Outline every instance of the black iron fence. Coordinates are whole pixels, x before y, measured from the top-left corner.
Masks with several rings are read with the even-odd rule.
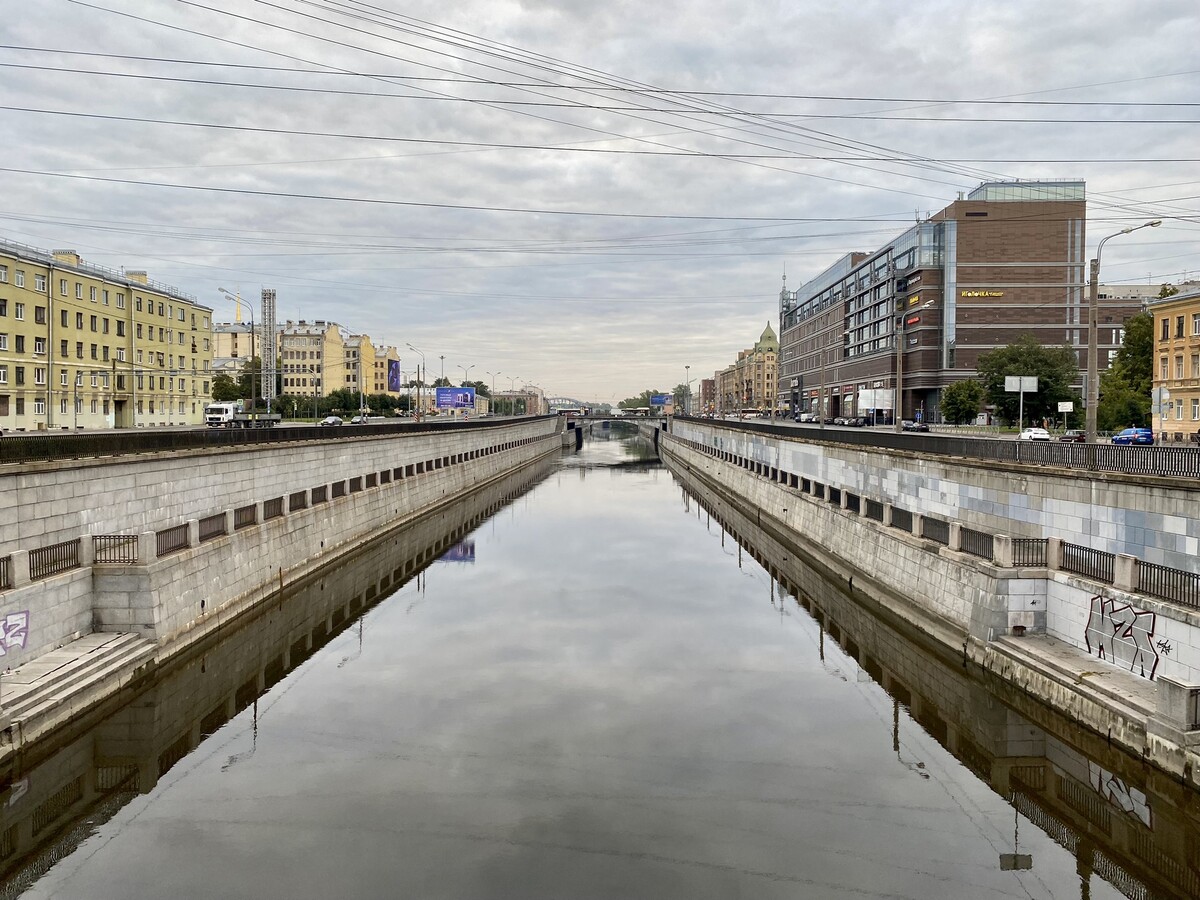
[[[0,464],[9,463],[116,456],[154,452],[263,444],[282,444],[358,437],[437,432],[451,430],[496,428],[556,416],[545,417],[472,419],[466,422],[456,419],[436,419],[428,421],[397,420],[385,423],[324,428],[292,425],[273,428],[239,429],[214,428],[156,429],[121,429],[79,433],[61,432],[43,432],[28,434],[6,432],[0,442]]]
[[[234,529],[237,530],[257,524],[257,508],[256,504],[250,504],[234,510]]]
[[[1044,567],[1046,563],[1046,548],[1047,542],[1045,538],[1012,538],[1012,545],[1013,565],[1017,567]]]
[[[990,560],[994,559],[994,538],[991,534],[982,532],[963,526],[960,530],[960,547],[963,552],[983,559]]]
[[[321,485],[311,489],[311,503],[314,505],[321,503],[326,502],[328,498],[328,489],[326,485]]]
[[[34,581],[46,578],[54,574],[79,567],[79,556],[80,538],[70,540],[31,550],[29,556],[30,579]]]
[[[138,560],[138,539],[136,535],[110,534],[112,535],[93,535],[94,562],[98,564],[136,564]]]
[[[306,491],[302,491],[294,492],[289,495],[288,506],[289,511],[294,511],[307,508],[308,504],[308,497]]]
[[[224,513],[218,513],[203,518],[199,520],[199,541],[204,542],[227,534],[226,517]]]
[[[156,532],[156,556],[161,557],[188,548],[188,525],[184,523],[161,530]]]
[[[6,589],[12,587],[11,564],[11,555],[0,557],[0,589]]]
[[[1113,582],[1115,554],[1109,552],[1064,542],[1061,546],[1062,557],[1061,566],[1063,570],[1108,583]]]
[[[1200,607],[1200,574],[1184,571],[1146,562],[1139,562],[1136,589],[1142,593],[1194,607]]]
[[[1106,472],[1185,478],[1200,478],[1200,445],[1190,444],[1145,446],[1022,441],[964,437],[942,434],[901,433],[843,428],[823,429],[801,425],[784,425],[762,420],[724,421],[693,419],[699,425],[769,434],[787,439],[815,443],[852,445],[858,447],[916,452],[927,455],[960,457],[1007,463],[1025,463],[1085,471]]]
[[[266,500],[263,505],[264,510],[263,515],[264,521],[280,517],[283,515],[283,496]]]
[[[950,528],[949,523],[935,518],[923,517],[921,520],[921,537],[929,539],[944,545],[948,545]]]
[[[896,528],[911,533],[913,524],[913,517],[911,512],[897,507],[892,507],[891,514],[891,525]]]
[[[865,500],[865,513],[866,517],[878,522],[882,522],[884,517],[884,505],[880,502],[869,498]]]

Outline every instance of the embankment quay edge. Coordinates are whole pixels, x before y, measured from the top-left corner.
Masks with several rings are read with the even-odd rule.
[[[341,557],[562,451],[564,427],[555,417],[539,417],[495,425],[313,441],[284,446],[246,446],[188,453],[179,451],[5,468],[0,473],[10,503],[3,526],[7,581],[0,597],[6,672],[0,679],[0,761],[11,763],[26,748],[135,690],[156,668],[184,654],[301,581],[313,578]]]
[[[1080,535],[1079,510],[1098,489],[1083,475],[1009,464],[981,474],[977,460],[966,470],[949,459],[928,460],[915,454],[782,438],[716,423],[676,420],[659,445],[668,466],[727,501],[859,601],[869,600],[888,613],[1116,744],[1189,783],[1196,784],[1200,727],[1196,709],[1200,613],[1193,607],[1140,593],[1138,571],[1145,561],[1105,546],[1127,546],[1111,523],[1130,511],[1100,506],[1091,521],[1096,536]],[[1198,498],[1191,485],[1175,485],[1169,497],[1156,485],[1139,485],[1136,476],[1116,486],[1146,522],[1163,527],[1136,538],[1172,562],[1181,559],[1195,521],[1188,519],[1179,535],[1180,509]],[[1083,548],[1062,536],[1102,544]],[[1076,517],[1062,513],[1068,501],[1076,505]],[[1079,499],[1069,500],[1072,483]]]

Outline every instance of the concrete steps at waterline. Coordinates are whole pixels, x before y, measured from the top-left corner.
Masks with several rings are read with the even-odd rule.
[[[13,724],[14,740],[19,743],[29,740],[37,733],[61,723],[96,701],[98,697],[110,694],[132,678],[156,656],[156,643],[132,634],[101,633],[84,636],[0,676],[0,707]]]

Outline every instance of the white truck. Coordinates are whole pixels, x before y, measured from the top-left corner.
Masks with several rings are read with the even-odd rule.
[[[211,427],[249,428],[256,427],[272,427],[280,422],[282,418],[280,414],[266,413],[253,414],[245,412],[241,402],[217,402],[206,405],[204,418],[206,426]]]

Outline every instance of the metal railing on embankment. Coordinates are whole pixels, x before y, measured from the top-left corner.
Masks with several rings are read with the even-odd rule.
[[[1175,478],[1200,478],[1200,445],[1190,444],[1149,446],[1025,441],[959,437],[937,434],[903,433],[845,428],[820,429],[814,426],[793,426],[753,420],[726,421],[676,417],[681,421],[689,421],[706,426],[764,434],[799,442],[849,445],[865,449],[897,450],[941,457],[955,457],[996,462],[1050,466],[1083,471],[1131,474]]]
[[[453,419],[421,421],[399,420],[377,424],[347,425],[330,428],[310,426],[283,426],[272,428],[235,429],[198,427],[181,429],[123,429],[87,432],[42,432],[26,434],[6,432],[0,440],[0,464],[105,457],[164,451],[195,450],[254,445],[274,445],[359,437],[430,433],[463,428],[478,429],[501,428],[519,423],[556,416],[511,419],[497,418],[461,420]]]
[[[1064,541],[1057,537],[1031,538],[987,533],[961,524],[922,514],[887,502],[823,484],[816,480],[676,435],[673,440],[714,458],[726,461],[758,476],[777,482],[813,499],[839,505],[846,511],[886,526],[1005,567],[1060,570],[1112,585],[1119,590],[1135,592],[1200,609],[1200,574],[1142,561],[1128,554],[1113,553]]]

